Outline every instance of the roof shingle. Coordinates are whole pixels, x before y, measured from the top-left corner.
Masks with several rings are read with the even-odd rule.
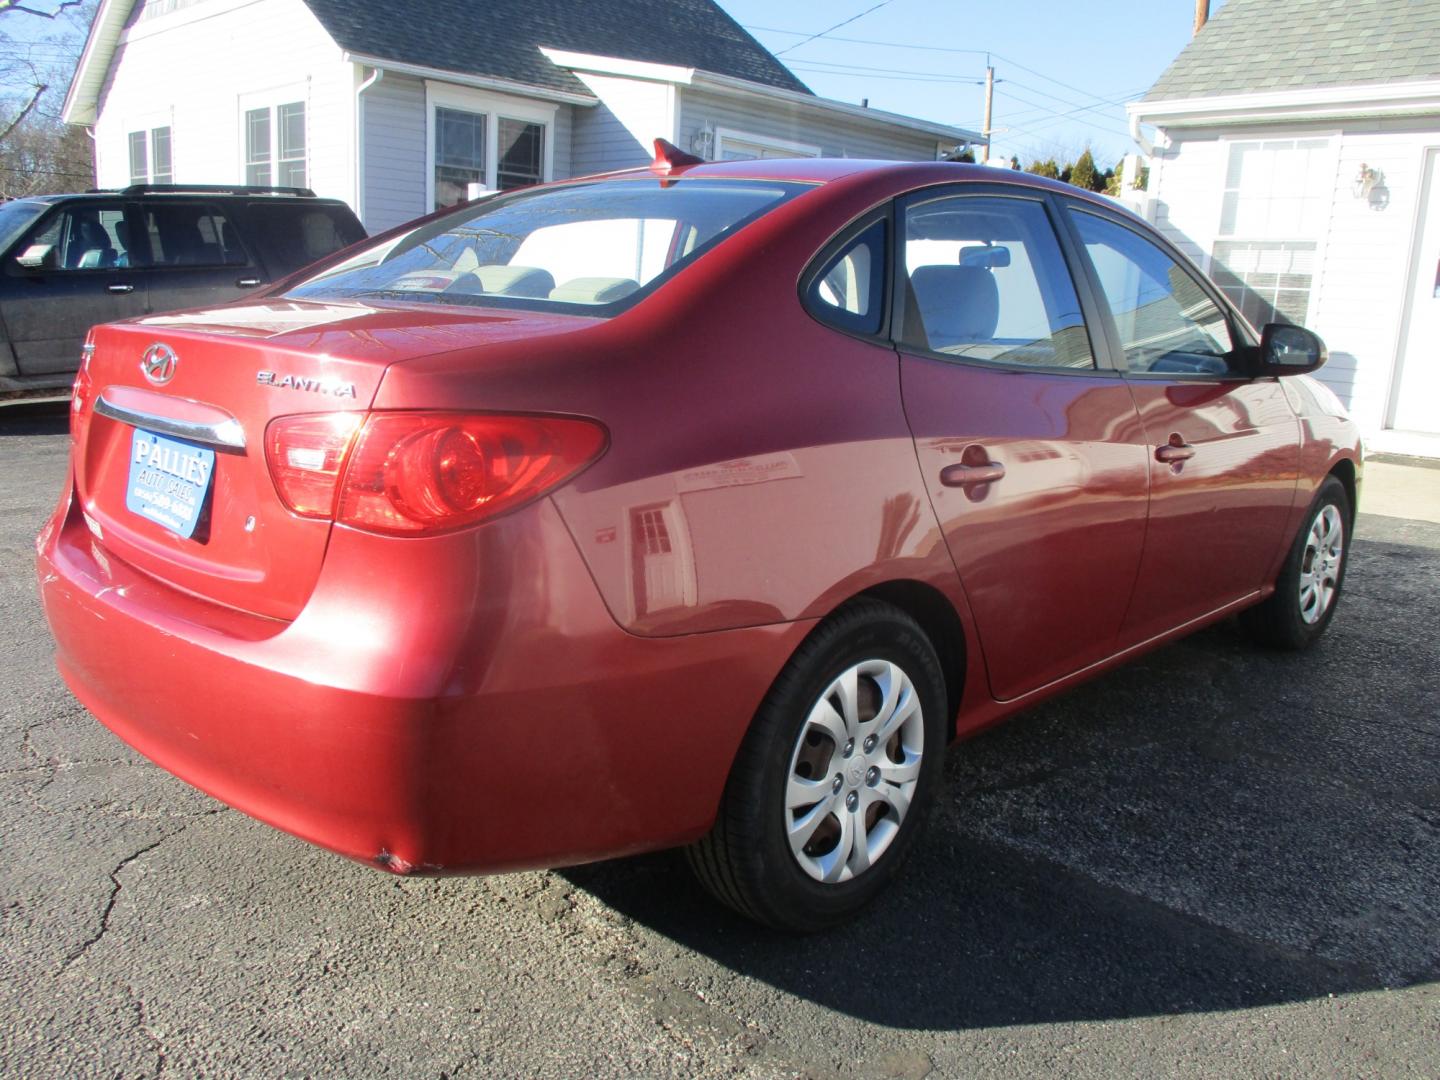
[[[1440,0],[1229,0],[1150,88],[1145,102],[1288,89],[1440,79]]]
[[[555,90],[587,92],[574,76],[551,63],[538,49],[545,47],[694,68],[804,93],[810,90],[711,0],[461,0],[415,0],[402,6],[380,0],[305,0],[326,30],[343,49],[357,54],[444,70],[482,75]]]

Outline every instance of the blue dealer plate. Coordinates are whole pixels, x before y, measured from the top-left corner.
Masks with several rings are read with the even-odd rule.
[[[215,458],[214,450],[135,428],[133,433],[126,501],[129,510],[159,524],[185,538],[192,537],[198,522],[213,478]]]

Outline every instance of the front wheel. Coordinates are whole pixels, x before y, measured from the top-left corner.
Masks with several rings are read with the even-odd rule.
[[[688,858],[700,881],[718,898],[746,916],[779,929],[806,933],[839,924],[869,902],[892,879],[938,791],[947,731],[944,680],[934,648],[914,620],[891,605],[865,599],[848,605],[816,629],[790,660],[763,703],[736,759],[712,833],[689,849]]]
[[[1343,484],[1331,475],[1321,486],[1276,581],[1275,592],[1265,601],[1241,614],[1242,626],[1260,643],[1277,648],[1296,650],[1308,647],[1322,635],[1336,611],[1343,585],[1351,521],[1351,505]]]

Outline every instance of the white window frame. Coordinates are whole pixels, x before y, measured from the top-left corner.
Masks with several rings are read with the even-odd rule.
[[[253,110],[267,109],[270,116],[270,150],[271,186],[278,185],[280,128],[278,111],[280,106],[299,103],[304,106],[305,124],[305,183],[299,186],[313,188],[314,169],[312,153],[313,137],[313,108],[307,84],[297,84],[286,88],[269,90],[259,93],[240,95],[237,101],[237,126],[238,138],[237,159],[238,182],[243,185],[248,183],[247,175],[248,157],[247,114]],[[172,160],[173,156],[173,136],[172,132]]]
[[[453,109],[485,116],[484,183],[490,191],[498,190],[498,151],[499,121],[501,117],[539,124],[544,128],[542,170],[542,183],[553,180],[554,141],[557,104],[487,92],[443,82],[426,80],[426,132],[425,205],[427,214],[435,207],[435,172],[436,108]]]
[[[742,142],[758,146],[763,149],[780,151],[790,156],[816,158],[822,156],[822,148],[815,145],[796,142],[719,126],[715,130],[715,138],[714,161],[724,161],[724,144],[727,139],[733,142]]]
[[[1340,151],[1340,130],[1298,131],[1291,130],[1228,135],[1219,137],[1220,161],[1212,212],[1214,227],[1210,243],[1204,252],[1202,268],[1214,284],[1215,248],[1222,243],[1315,243],[1314,265],[1303,325],[1310,326],[1314,320],[1329,231],[1328,221],[1333,215]],[[1223,235],[1220,230],[1223,221],[1225,196],[1233,144],[1308,141],[1326,141],[1327,146],[1322,158],[1322,172],[1330,179],[1330,213],[1316,236],[1242,233]]]
[[[156,113],[146,117],[135,118],[125,125],[125,156],[127,183],[174,183],[175,171],[175,131],[172,117],[167,113]],[[160,181],[155,178],[154,143],[154,132],[161,129],[170,129],[170,181]],[[145,155],[145,175],[143,180],[135,180],[130,170],[130,141],[133,134],[144,135]]]

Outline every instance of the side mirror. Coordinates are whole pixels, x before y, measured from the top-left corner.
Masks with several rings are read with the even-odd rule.
[[[29,269],[54,269],[56,262],[56,250],[53,244],[32,244],[16,257],[16,261],[20,266]]]
[[[1324,342],[1318,335],[1300,326],[1282,323],[1269,323],[1262,331],[1258,374],[1266,376],[1283,376],[1310,373],[1321,367],[1328,359],[1328,352]]]

